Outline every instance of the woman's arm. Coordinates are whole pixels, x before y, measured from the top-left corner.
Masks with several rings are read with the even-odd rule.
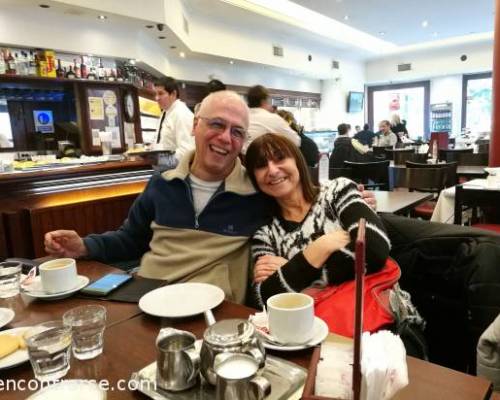
[[[354,244],[357,236],[359,220],[363,217],[366,221],[366,253],[367,273],[376,272],[384,266],[390,250],[390,242],[380,219],[377,215],[366,203],[362,198],[355,183],[345,178],[339,178],[330,182],[326,197],[326,207],[330,207],[344,229],[349,233],[350,243],[343,249],[332,254],[327,263],[328,278],[330,283],[339,283],[354,277]]]

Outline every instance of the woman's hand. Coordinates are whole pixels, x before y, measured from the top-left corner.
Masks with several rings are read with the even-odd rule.
[[[275,256],[271,255],[265,255],[258,258],[256,263],[254,267],[254,283],[260,283],[266,280],[270,276],[276,272],[276,271],[289,261],[282,257]]]
[[[350,241],[350,236],[345,230],[337,230],[330,233],[323,235],[307,246],[303,253],[307,261],[315,268],[321,268],[332,253],[346,247]]]

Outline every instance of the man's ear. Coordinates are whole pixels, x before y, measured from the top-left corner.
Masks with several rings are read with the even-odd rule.
[[[191,133],[192,136],[195,136],[195,130],[198,124],[200,119],[199,118],[195,116],[193,120],[193,127]]]

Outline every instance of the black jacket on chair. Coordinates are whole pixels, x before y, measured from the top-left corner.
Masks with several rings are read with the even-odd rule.
[[[455,369],[473,373],[475,366],[476,347],[479,337],[500,312],[500,236],[490,232],[466,227],[410,219],[389,214],[380,214],[392,243],[391,256],[399,263],[402,273],[400,283],[401,287],[412,295],[413,302],[427,323],[425,334],[429,347],[430,361]]]
[[[335,141],[333,150],[330,156],[329,163],[330,168],[344,168],[344,161],[361,162],[371,161],[369,157],[358,152],[353,146],[351,142],[351,138],[347,136],[339,136]]]

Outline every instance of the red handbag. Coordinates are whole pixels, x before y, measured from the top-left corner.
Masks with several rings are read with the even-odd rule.
[[[401,274],[398,264],[393,260],[388,258],[383,268],[378,272],[364,276],[363,303],[363,331],[375,332],[393,323],[394,317],[389,304],[389,291],[399,279]],[[355,302],[355,281],[351,280],[336,286],[330,286],[324,289],[308,288],[304,292],[314,297],[315,307],[315,315],[325,321],[329,327],[329,331],[340,335],[353,338],[354,332]]]

